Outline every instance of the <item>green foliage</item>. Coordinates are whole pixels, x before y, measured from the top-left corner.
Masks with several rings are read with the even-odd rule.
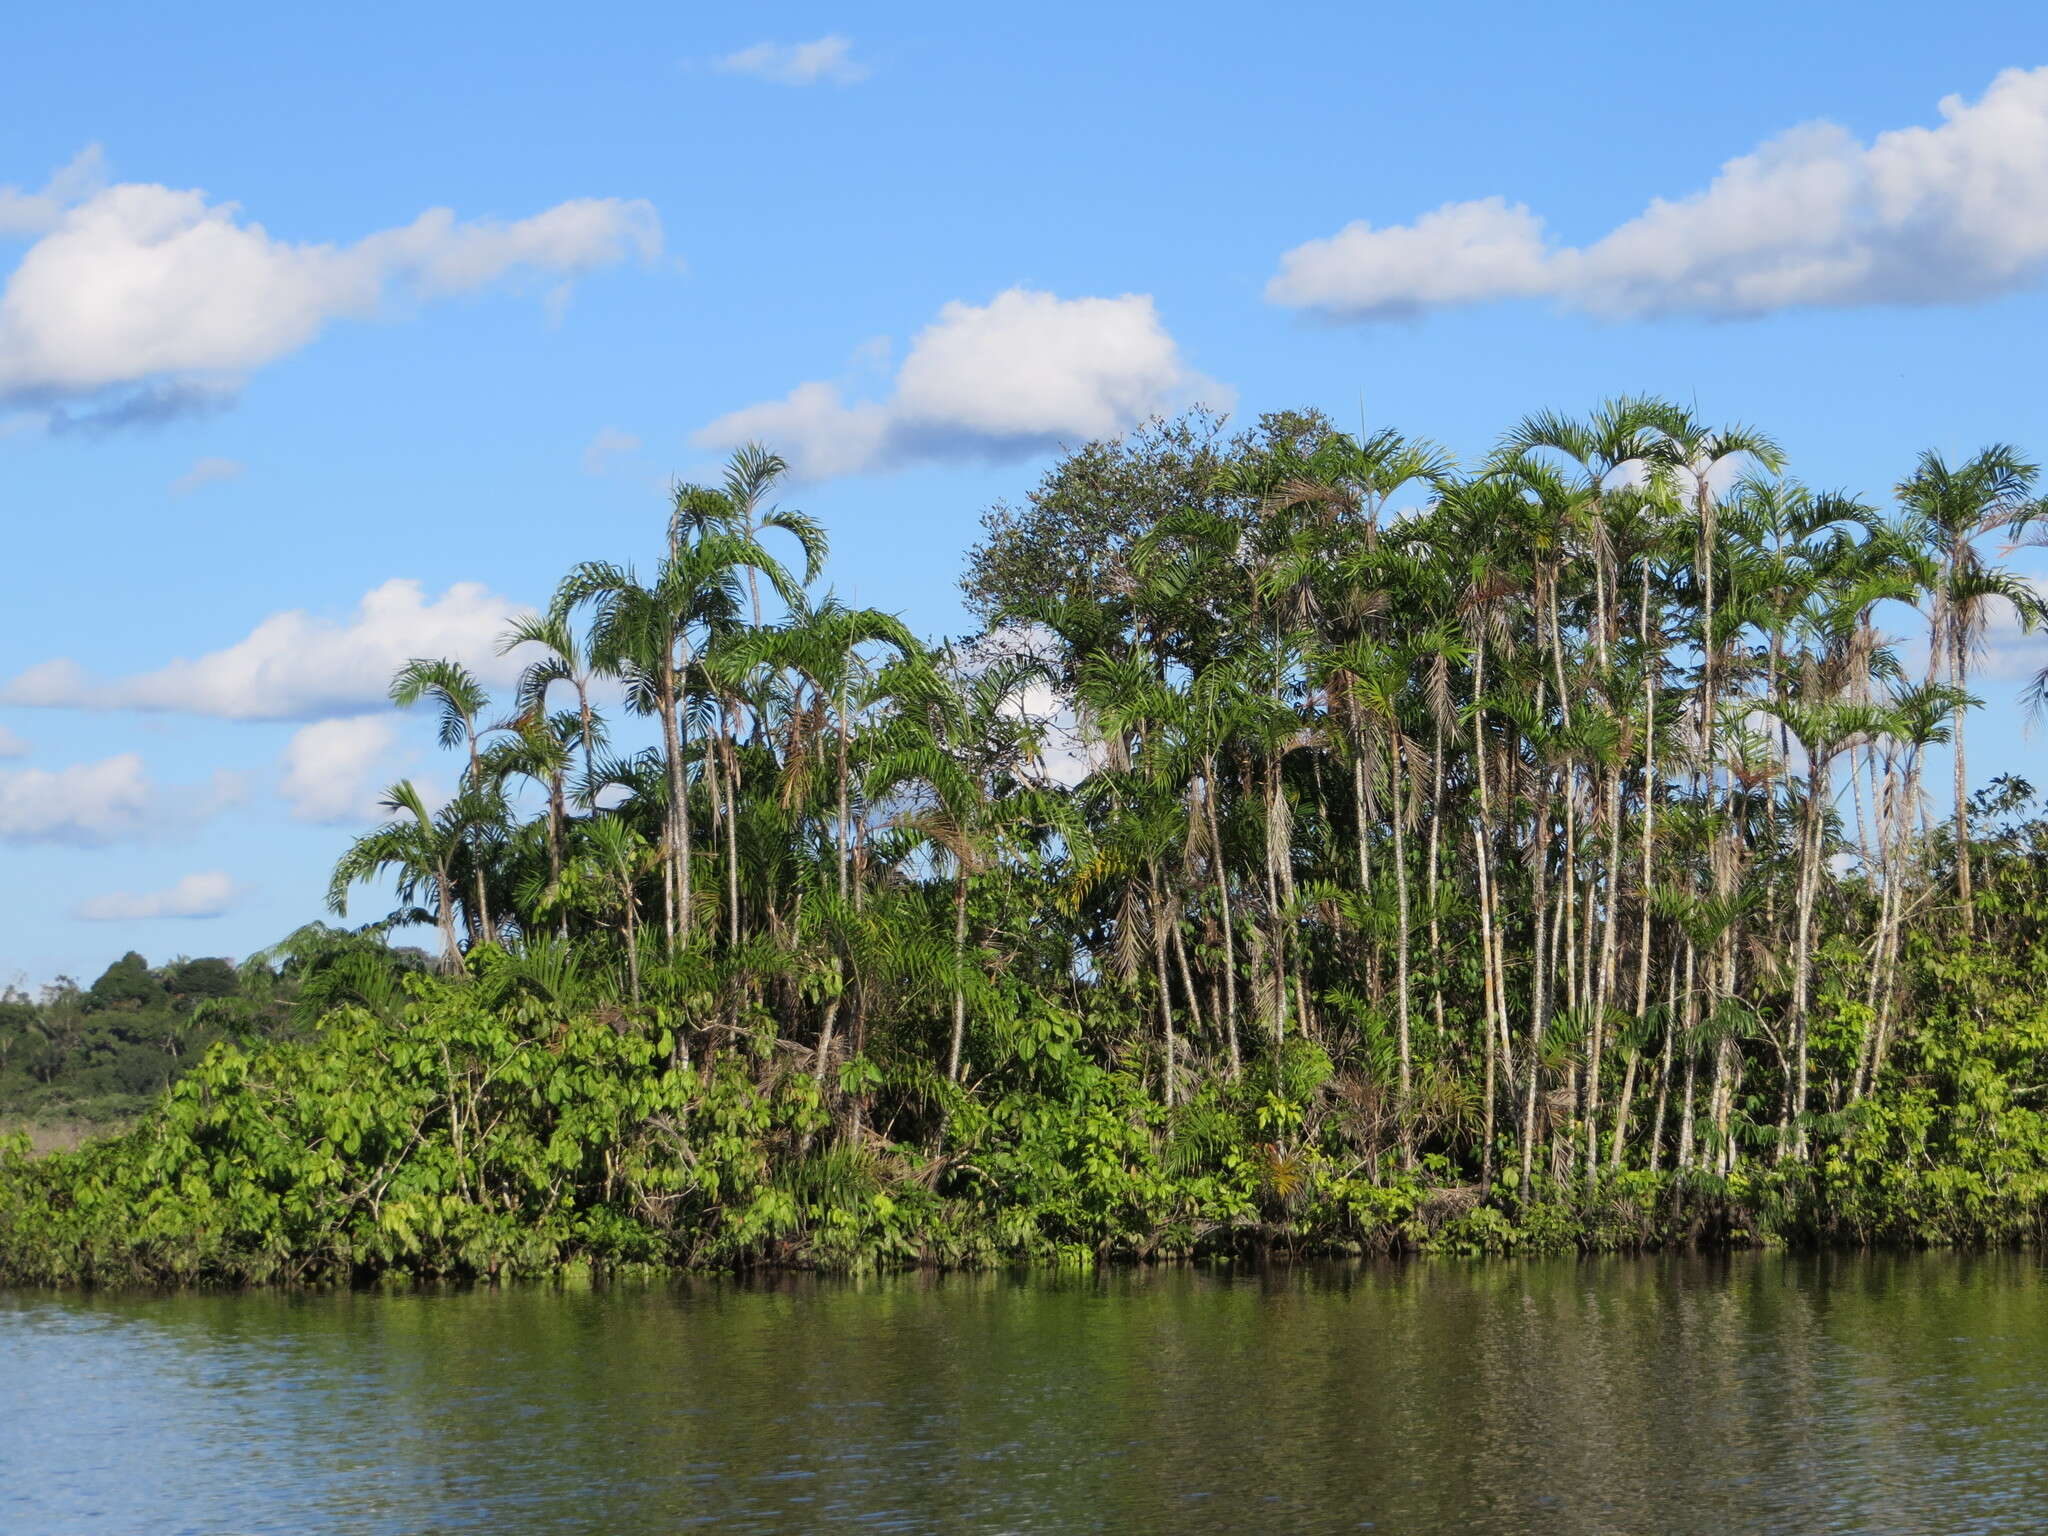
[[[12,990],[0,998],[0,1117],[106,1123],[132,1119],[143,1112],[219,1039],[251,1039],[289,1028],[290,1000],[296,989],[260,963],[242,972],[222,958],[179,959],[156,969],[132,951],[113,964],[86,990],[63,978],[36,1001]]]
[[[1417,1251],[1480,1254],[1696,1244],[2034,1241],[2048,1199],[2048,826],[2017,779],[1966,794],[1971,659],[1992,612],[2048,623],[2048,607],[1993,559],[1989,539],[2040,523],[2033,465],[1998,446],[1956,465],[1924,454],[1886,509],[1799,485],[1769,437],[1628,397],[1579,418],[1529,416],[1475,467],[1389,428],[1351,436],[1313,412],[1273,416],[1235,437],[1200,413],[1065,454],[1022,507],[991,512],[964,586],[988,633],[938,647],[822,591],[823,526],[769,500],[786,466],[759,445],[735,453],[720,486],[677,485],[650,560],[583,560],[502,642],[524,666],[503,713],[472,670],[415,657],[392,680],[394,703],[431,710],[460,767],[444,804],[401,781],[333,870],[331,909],[381,884],[399,905],[365,930],[307,926],[249,965],[123,957],[91,986],[0,1000],[0,1108],[157,1103],[122,1137],[38,1162],[13,1149],[0,1172],[0,1271],[30,1279],[214,1281],[534,1273],[643,1265],[1092,1263],[1122,1257]],[[1877,623],[1883,603],[1922,611],[1931,666],[1916,684]],[[1953,754],[1955,797],[1935,815],[1927,749]],[[432,957],[385,943],[410,925],[431,928]]]

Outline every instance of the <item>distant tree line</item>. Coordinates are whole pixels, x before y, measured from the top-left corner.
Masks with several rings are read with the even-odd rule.
[[[226,957],[179,957],[155,968],[132,950],[115,961],[88,987],[64,975],[32,997],[12,986],[0,993],[0,1119],[72,1119],[102,1123],[134,1118],[146,1110],[217,1042],[251,1045],[309,1030],[319,985],[304,999],[306,981],[354,950],[375,952],[380,970],[407,964],[406,953],[385,946],[380,932],[357,936],[315,924],[267,952],[239,965]]]

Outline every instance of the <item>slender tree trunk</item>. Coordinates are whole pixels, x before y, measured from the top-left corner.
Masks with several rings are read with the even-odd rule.
[[[837,711],[837,815],[835,827],[838,891],[841,902],[845,901],[848,893],[849,850],[848,846],[849,802],[848,736],[849,730],[846,715],[846,701],[842,690]]]
[[[1187,1006],[1189,1017],[1189,1036],[1191,1041],[1201,1036],[1205,1028],[1203,1012],[1180,921],[1176,920],[1170,929],[1171,945]],[[1199,1048],[1191,1044],[1189,1048],[1192,1055]],[[1211,992],[1211,1005],[1215,1000],[1213,986]]]
[[[1696,1074],[1698,1051],[1695,1035],[1698,996],[1695,986],[1696,949],[1692,940],[1688,937],[1685,967],[1684,1033],[1686,1042],[1686,1057],[1678,1149],[1674,1166],[1682,1171],[1692,1166],[1694,1141]]]
[[[574,681],[578,702],[578,710],[581,726],[581,743],[587,783],[594,780],[594,715],[589,700],[587,683],[579,675]]]
[[[1169,925],[1155,866],[1148,866],[1148,882],[1151,905],[1151,926],[1162,1033],[1164,1060],[1162,1079],[1164,1103],[1170,1108],[1176,1101],[1176,1038],[1169,982],[1167,929]]]
[[[1397,959],[1398,1106],[1403,1167],[1413,1167],[1411,1025],[1410,1002],[1410,928],[1409,885],[1404,834],[1406,787],[1401,737],[1397,730],[1390,733],[1391,805],[1398,916]]]
[[[725,758],[725,802],[728,926],[729,943],[735,949],[739,946],[741,926],[739,875],[740,869],[740,852],[738,838],[740,780],[737,759],[732,743],[733,719],[727,709],[727,734],[718,745]]]
[[[1439,913],[1440,869],[1440,832],[1443,816],[1444,782],[1444,732],[1442,720],[1435,721],[1431,817],[1427,854],[1428,859],[1426,898],[1429,914],[1432,1019],[1435,1039],[1440,1050],[1445,1027],[1442,954]]]
[[[1230,1076],[1234,1082],[1241,1071],[1240,1046],[1237,1026],[1238,1008],[1236,982],[1236,959],[1233,918],[1228,872],[1217,807],[1219,788],[1215,761],[1212,756],[1205,764],[1204,806],[1209,828],[1212,866],[1217,893],[1224,948],[1224,1019]]]
[[[952,996],[952,1017],[947,1069],[948,1080],[957,1083],[960,1079],[966,1012],[964,983],[968,904],[968,874],[963,861],[956,875],[954,942],[955,975]]]
[[[836,993],[828,1002],[824,1012],[814,1064],[814,1078],[821,1083],[826,1081],[836,1022],[842,1003],[842,996]],[[835,959],[836,972],[838,963]]]
[[[443,947],[442,966],[445,972],[452,975],[462,971],[461,951],[455,923],[454,906],[449,875],[444,867],[437,871],[435,881],[438,922]]]
[[[1973,933],[1973,900],[1967,788],[1965,734],[1966,709],[1959,703],[1952,712],[1955,854],[1958,896],[1963,934],[1967,937]],[[1954,624],[1950,664],[1955,685],[1959,690],[1966,686],[1967,656],[1961,624]]]
[[[641,997],[638,943],[638,905],[632,889],[632,874],[629,869],[623,876],[625,929],[630,995],[633,1002],[637,1005]]]
[[[670,793],[668,865],[672,869],[675,898],[674,928],[665,936],[671,951],[679,938],[687,944],[692,929],[691,872],[691,833],[676,674],[670,659],[664,654],[657,705],[661,713]]]
[[[1678,966],[1672,965],[1669,970],[1664,1038],[1659,1071],[1658,1088],[1648,1163],[1649,1172],[1656,1173],[1661,1164],[1667,1118],[1667,1108],[1673,1070],[1675,1038],[1679,1027],[1678,994]],[[1688,941],[1688,992],[1690,987],[1690,941]],[[1617,1152],[1617,1167],[1621,1159]]]
[[[1546,778],[1536,798],[1532,857],[1533,971],[1531,981],[1531,1025],[1528,1045],[1520,1172],[1520,1194],[1525,1204],[1531,1196],[1536,1127],[1536,1111],[1541,1075],[1541,1049],[1547,1018],[1549,995],[1548,952],[1546,928],[1549,919],[1548,862],[1549,785]]]
[[[1495,1012],[1505,1010],[1497,988],[1492,927],[1492,903],[1483,823],[1474,822],[1473,833],[1478,884],[1482,948],[1484,1095],[1481,1186],[1483,1198],[1491,1198],[1497,1102]]]
[[[1796,921],[1792,1020],[1794,1080],[1790,1106],[1795,1155],[1804,1160],[1807,1153],[1807,1133],[1804,1119],[1809,1097],[1809,1025],[1812,911],[1817,887],[1828,780],[1825,757],[1809,747],[1809,786],[1806,825],[1803,830],[1799,878],[1796,890]]]
[[[1596,1187],[1598,1178],[1598,1137],[1602,1064],[1608,1010],[1617,966],[1616,931],[1621,917],[1619,903],[1622,880],[1622,849],[1620,769],[1618,763],[1610,766],[1606,789],[1609,840],[1606,864],[1607,895],[1593,1005],[1593,1046],[1589,1062],[1586,1144],[1585,1148],[1588,1193]],[[1630,1050],[1627,1062],[1623,1101],[1618,1110],[1624,1122],[1627,1114],[1627,1095],[1633,1085],[1636,1051]]]

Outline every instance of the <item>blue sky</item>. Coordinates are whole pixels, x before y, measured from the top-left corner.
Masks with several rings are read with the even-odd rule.
[[[486,654],[497,611],[542,598],[570,561],[650,550],[668,477],[706,475],[732,436],[759,431],[809,473],[787,498],[826,520],[839,591],[939,634],[965,626],[954,583],[982,507],[1026,491],[1053,447],[1198,398],[1257,411],[1303,404],[1429,434],[1470,455],[1523,411],[1651,390],[1772,429],[1809,483],[1881,495],[1925,445],[1957,455],[2000,439],[2048,456],[2038,345],[2048,319],[2048,73],[2048,29],[2037,5],[1859,6],[1673,8],[1062,6],[985,19],[955,7],[350,7],[36,7],[9,18],[0,190],[0,527],[9,581],[0,612],[0,981],[93,973],[121,951],[245,954],[317,912],[326,869],[378,784],[439,771],[423,722],[383,718],[370,683],[383,655],[439,640]],[[2000,642],[1989,659],[1975,761],[1985,775],[2034,761],[2012,699],[2048,649]]]

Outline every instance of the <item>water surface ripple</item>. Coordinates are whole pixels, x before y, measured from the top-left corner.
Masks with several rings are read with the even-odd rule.
[[[1250,1276],[1171,1268],[1069,1280],[1012,1275],[637,1289],[139,1296],[0,1294],[0,1529],[21,1536],[116,1532],[264,1533],[941,1531],[1854,1532],[1985,1532],[2048,1528],[2048,1272],[2032,1256],[1615,1260],[1284,1269]]]

